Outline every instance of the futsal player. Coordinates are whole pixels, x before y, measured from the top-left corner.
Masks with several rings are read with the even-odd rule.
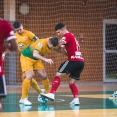
[[[14,32],[10,24],[6,21],[0,18],[0,111],[2,111],[2,98],[5,97],[6,97],[7,93],[6,89],[6,85],[5,80],[3,67],[2,60],[2,55],[3,53],[7,53],[12,51],[16,51],[17,49],[17,44],[15,39],[16,39],[14,35]],[[3,42],[7,41],[6,42],[6,43]]]
[[[25,71],[26,77],[23,82],[22,85],[22,93],[21,102],[25,105],[31,105],[33,104],[29,101],[28,101],[26,97],[27,97],[27,93],[29,88],[31,84],[31,83],[34,73],[33,71],[36,70],[36,71],[42,80],[43,80],[47,79],[47,75],[42,62],[43,61],[50,64],[50,65],[54,63],[53,62],[51,59],[44,58],[46,57],[43,56],[51,52],[52,49],[58,45],[58,39],[56,38],[51,37],[51,38],[44,39],[40,39],[36,41],[30,45],[25,49],[21,52],[21,59],[20,57],[22,70],[24,73]],[[47,85],[46,85],[48,89],[49,89],[48,87],[48,83],[47,81]],[[45,93],[49,93],[49,90],[48,91]]]
[[[20,53],[28,46],[33,43],[37,40],[40,39],[36,37],[35,34],[30,31],[24,29],[22,23],[19,21],[15,21],[13,24],[14,29],[16,32],[15,34],[17,43],[18,45],[18,49]],[[40,88],[37,82],[34,78],[32,78],[30,84],[33,89],[34,89],[39,93],[43,92],[42,91],[44,92],[44,90]],[[44,87],[46,93],[48,93],[50,90],[50,83],[48,78],[47,77],[44,79],[42,79],[42,83]],[[26,76],[24,72],[23,73],[22,78],[23,80]],[[22,103],[23,102],[21,98],[19,102],[20,103]],[[27,92],[27,98],[28,96],[28,90]],[[40,77],[42,77],[41,75]],[[27,102],[28,104],[28,101]]]
[[[69,74],[69,86],[73,95],[73,99],[74,98],[70,103],[72,105],[78,105],[80,104],[79,99],[78,88],[75,83],[76,80],[77,82],[80,78],[80,75],[84,67],[84,58],[83,58],[81,53],[79,44],[77,40],[73,34],[68,31],[66,25],[63,23],[59,23],[55,26],[55,30],[59,37],[60,35],[61,39],[59,43],[59,45],[61,48],[61,52],[69,57],[68,58],[68,59],[62,63],[58,69],[58,70],[53,80],[52,85],[50,92],[51,93],[45,94],[41,94],[41,96],[45,97],[53,101],[55,100],[55,95],[56,91],[59,86],[61,82],[61,77],[62,79],[65,75]]]

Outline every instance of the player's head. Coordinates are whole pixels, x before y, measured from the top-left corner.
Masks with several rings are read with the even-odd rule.
[[[13,24],[14,29],[18,34],[22,34],[23,32],[23,26],[21,22],[17,21],[16,20]]]
[[[63,36],[67,31],[66,25],[63,23],[62,22],[58,23],[55,27],[55,30],[58,35],[59,36]]]
[[[58,46],[59,43],[58,38],[54,37],[50,37],[49,40],[48,44],[47,44],[50,49],[52,49],[57,46]]]

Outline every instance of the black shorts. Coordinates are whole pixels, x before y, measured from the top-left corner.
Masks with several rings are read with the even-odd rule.
[[[74,78],[72,79],[79,80],[80,79],[80,75],[84,67],[84,62],[76,61],[67,61],[63,62],[60,66],[58,70],[59,73],[63,73],[70,74],[69,77]]]
[[[6,89],[6,84],[4,75],[2,76],[0,76],[0,98],[3,97],[1,98],[6,97],[7,94]]]

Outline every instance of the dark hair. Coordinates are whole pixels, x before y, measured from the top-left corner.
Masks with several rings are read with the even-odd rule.
[[[49,38],[49,40],[54,47],[58,45],[59,41],[58,42],[58,38],[54,37],[50,37],[52,38]]]
[[[61,28],[66,27],[64,23],[61,22],[59,23],[55,26],[55,31],[57,31],[59,29],[63,29]]]
[[[13,24],[14,29],[15,28],[19,28],[21,26],[21,22],[17,21],[16,20]]]

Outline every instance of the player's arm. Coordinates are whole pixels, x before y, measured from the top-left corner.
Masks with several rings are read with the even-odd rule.
[[[67,56],[68,56],[67,53],[66,48],[65,50],[65,45],[63,44],[66,44],[65,41],[61,40],[59,42],[59,46],[58,47],[53,49],[53,50],[57,52],[62,53]]]
[[[12,51],[16,51],[18,48],[16,41],[16,37],[14,36],[14,32],[11,26],[7,21],[4,26],[5,26],[5,34],[6,42],[8,43],[6,43],[8,47],[9,50]]]
[[[37,36],[34,36],[33,39],[33,41],[35,41],[39,39]]]
[[[35,34],[30,31],[28,31],[29,38],[33,41],[35,42],[35,41],[39,39]]]
[[[62,46],[58,48],[53,48],[53,50],[59,53],[61,53],[67,56],[68,56],[64,45],[60,45]]]
[[[48,59],[40,55],[38,50],[34,50],[33,53],[33,57],[34,57],[45,62],[49,63],[50,65],[54,63],[52,60],[53,59]]]
[[[12,51],[17,51],[18,49],[17,43],[15,39],[10,40],[8,42],[9,50]]]
[[[65,54],[64,55],[68,56],[65,46],[66,45],[61,45],[61,53]]]
[[[5,41],[7,43],[4,43],[3,48],[3,53],[2,57],[4,61],[5,55],[6,54],[11,51],[17,51],[18,47],[16,41],[16,37],[14,36],[14,32],[11,26],[8,22],[5,22],[4,25]]]
[[[4,62],[5,56],[6,54],[13,51],[17,51],[18,48],[15,38],[12,38],[12,40],[10,40],[6,43],[3,45],[3,50],[2,59]]]

